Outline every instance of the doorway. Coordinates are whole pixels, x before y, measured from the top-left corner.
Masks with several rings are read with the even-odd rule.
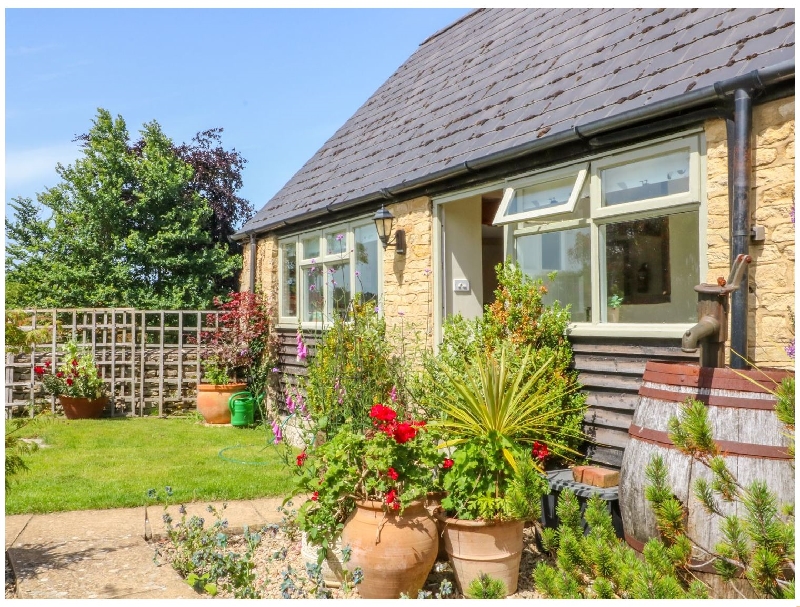
[[[464,318],[471,319],[482,315],[484,306],[494,301],[494,292],[497,287],[495,267],[505,259],[504,228],[491,225],[502,197],[502,189],[458,199],[440,204],[439,208],[442,279],[440,286],[441,299],[439,308],[443,318],[460,313]]]

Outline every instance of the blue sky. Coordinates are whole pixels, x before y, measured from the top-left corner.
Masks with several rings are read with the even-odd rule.
[[[187,142],[199,131],[222,126],[224,147],[235,148],[248,160],[240,193],[258,210],[416,49],[425,38],[466,14],[471,9],[319,9],[154,9],[45,9],[5,9],[5,202],[19,195],[30,197],[57,184],[56,163],[69,164],[79,155],[74,136],[87,132],[99,106],[123,117],[133,140],[144,123],[155,119],[176,143]]]

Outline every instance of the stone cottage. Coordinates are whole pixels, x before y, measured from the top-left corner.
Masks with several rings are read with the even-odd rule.
[[[571,306],[570,339],[590,407],[588,420],[597,444],[591,455],[596,462],[619,466],[646,359],[698,360],[681,349],[681,335],[697,321],[695,285],[729,276],[732,260],[742,253],[752,256],[745,285],[732,296],[730,346],[761,366],[793,367],[785,348],[794,338],[794,9],[639,9],[477,9],[429,38],[236,235],[245,245],[242,285],[278,290],[281,325],[291,337],[298,326],[315,329],[358,291],[379,301],[389,325],[401,323],[435,347],[448,314],[479,315],[493,297],[495,265],[509,255],[535,278],[558,272],[548,296]],[[394,219],[383,248],[373,219],[380,210]]]

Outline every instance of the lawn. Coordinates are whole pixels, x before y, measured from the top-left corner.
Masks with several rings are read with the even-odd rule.
[[[173,493],[172,502],[249,499],[287,494],[291,484],[291,470],[284,463],[277,449],[268,444],[272,436],[262,428],[244,429],[227,426],[207,426],[191,417],[175,418],[116,418],[93,420],[42,419],[22,431],[19,436],[40,438],[46,446],[24,457],[30,470],[15,475],[5,497],[6,514],[58,512],[62,511],[142,506],[145,502],[148,489],[158,489],[162,495],[165,486],[171,486]]]

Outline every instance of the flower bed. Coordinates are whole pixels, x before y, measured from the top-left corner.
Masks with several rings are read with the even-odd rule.
[[[262,539],[253,556],[255,578],[253,584],[260,597],[270,599],[295,598],[315,598],[316,588],[310,579],[301,555],[301,541],[299,535],[287,535],[285,527],[271,527],[262,532]],[[532,579],[532,571],[537,563],[547,559],[537,549],[534,537],[534,531],[531,527],[525,529],[523,554],[520,569],[519,588],[510,598],[542,598],[541,594],[535,591]],[[430,593],[429,599],[439,592],[443,580],[448,580],[453,590],[452,598],[465,598],[457,592],[452,572],[445,561],[437,561],[423,588],[423,592]],[[170,563],[176,551],[168,539],[151,542],[159,554],[158,561],[165,564]],[[239,554],[245,554],[247,544],[242,537],[233,535],[228,541],[227,549]],[[360,599],[357,590],[345,591],[339,588],[327,589],[333,599]],[[232,593],[221,590],[215,598],[234,598]]]

